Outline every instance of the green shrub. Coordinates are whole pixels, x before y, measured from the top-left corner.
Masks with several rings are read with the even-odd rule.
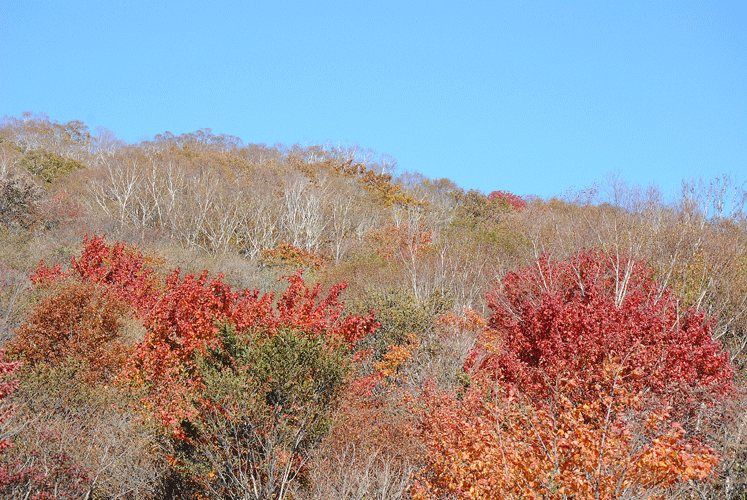
[[[50,185],[55,182],[58,178],[63,177],[75,171],[86,167],[81,163],[74,160],[65,158],[56,153],[41,148],[27,151],[21,159],[21,166],[44,181],[46,185]]]
[[[236,332],[232,326],[222,326],[221,343],[198,361],[204,386],[200,417],[190,423],[191,446],[183,447],[179,456],[185,472],[210,495],[222,498],[283,498],[302,473],[308,452],[328,433],[330,416],[340,395],[350,368],[348,347],[329,345],[326,338],[307,331],[284,327],[271,336],[266,330]]]

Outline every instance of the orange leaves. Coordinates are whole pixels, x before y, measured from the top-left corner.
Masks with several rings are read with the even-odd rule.
[[[457,315],[453,313],[447,313],[441,316],[437,319],[436,324],[439,325],[454,327],[459,330],[480,331],[484,329],[486,325],[485,319],[478,313],[470,309],[465,309],[462,315]]]
[[[417,224],[408,224],[390,225],[380,231],[377,236],[378,242],[380,246],[379,252],[388,262],[399,262],[408,263],[422,253],[432,245],[432,235],[430,230],[427,230],[423,223]]]
[[[18,330],[16,336],[8,345],[9,351],[33,366],[44,364],[52,366],[70,359],[85,362],[87,369],[85,377],[88,382],[104,382],[112,379],[118,372],[134,348],[122,338],[121,330],[130,310],[122,300],[94,284],[73,282],[52,287],[41,299]]]
[[[711,336],[710,325],[697,311],[679,311],[677,300],[667,291],[660,291],[649,269],[641,263],[623,259],[615,260],[598,251],[582,251],[562,263],[543,257],[536,265],[508,275],[488,297],[493,314],[465,365],[471,376],[471,384],[463,394],[425,392],[417,431],[428,453],[413,489],[414,498],[578,498],[583,499],[643,497],[663,500],[672,486],[707,478],[722,458],[710,448],[690,420],[696,414],[707,421],[704,408],[714,408],[733,391],[731,363]],[[717,421],[719,415],[713,410],[709,416]]]
[[[597,402],[574,404],[561,395],[553,407],[538,409],[515,394],[493,394],[487,388],[472,388],[461,399],[452,394],[425,394],[427,411],[421,417],[418,433],[426,446],[425,466],[416,477],[413,492],[414,498],[435,499],[450,495],[459,499],[478,498],[492,499],[527,498],[562,499],[622,498],[632,495],[645,495],[649,498],[663,498],[667,488],[686,481],[704,479],[718,463],[719,457],[708,447],[691,443],[684,439],[684,430],[664,413],[651,413],[640,421],[639,408],[625,406],[626,397],[614,398],[615,411],[608,414],[604,405]]]
[[[420,342],[414,334],[408,334],[403,345],[390,345],[387,351],[383,356],[383,360],[375,365],[375,369],[384,377],[394,377],[401,366],[412,359],[413,352],[420,347]]]
[[[302,268],[308,268],[316,270],[322,269],[326,263],[325,259],[320,256],[303,249],[294,246],[288,243],[283,239],[272,249],[266,249],[262,251],[262,262],[268,265],[280,265],[290,267],[295,269]]]

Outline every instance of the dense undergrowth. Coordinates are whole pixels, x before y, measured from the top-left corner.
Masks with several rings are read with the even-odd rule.
[[[550,200],[524,198],[486,186],[486,193],[463,190],[450,181],[397,172],[392,160],[358,148],[257,145],[204,130],[179,136],[167,133],[136,144],[124,144],[102,129],[93,137],[83,122],[56,123],[41,115],[5,119],[0,127],[0,491],[3,498],[251,499],[682,498],[741,499],[747,496],[745,363],[747,359],[747,226],[744,189],[727,178],[685,183],[678,198],[665,201],[656,190],[631,187],[612,176],[598,186]]]

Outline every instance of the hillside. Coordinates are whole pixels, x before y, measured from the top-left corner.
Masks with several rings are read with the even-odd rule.
[[[466,191],[452,182],[399,171],[393,159],[358,147],[250,144],[206,129],[176,137],[168,132],[137,144],[124,144],[107,130],[92,134],[83,122],[57,123],[42,115],[5,118],[0,126],[0,331],[4,352],[0,439],[12,446],[0,447],[0,491],[9,498],[734,498],[747,496],[744,425],[747,330],[747,191],[728,177],[685,184],[678,198],[665,201],[657,190],[629,186],[613,175],[597,186],[549,199],[522,198],[495,186]]]

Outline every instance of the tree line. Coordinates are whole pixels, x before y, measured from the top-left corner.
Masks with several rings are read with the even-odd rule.
[[[744,441],[747,286],[745,188],[727,176],[709,181],[686,181],[677,197],[666,201],[656,189],[632,186],[613,174],[594,186],[548,199],[519,196],[496,187],[466,191],[450,181],[400,171],[393,159],[359,147],[255,145],[205,129],[177,136],[167,133],[130,145],[103,128],[92,133],[80,120],[60,124],[41,114],[4,118],[0,127],[0,376],[0,489],[7,498],[55,499],[80,498],[376,498],[409,499],[496,498],[743,498],[747,491]]]

